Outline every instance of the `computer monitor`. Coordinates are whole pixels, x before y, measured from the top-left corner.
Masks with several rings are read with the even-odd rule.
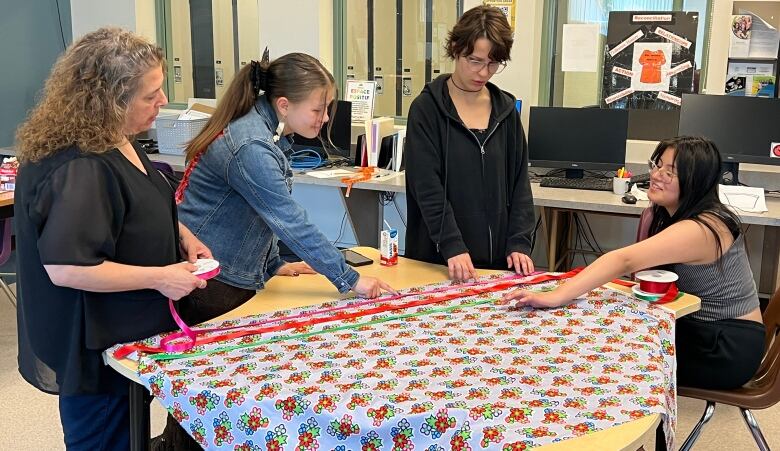
[[[293,148],[297,150],[306,149],[312,149],[319,152],[322,152],[324,157],[333,156],[350,157],[351,129],[351,118],[352,104],[348,101],[338,100],[335,113],[330,119],[331,124],[330,141],[328,139],[328,124],[324,123],[319,136],[311,139],[295,134],[293,138],[294,143]],[[329,142],[332,141],[333,147]]]
[[[745,97],[718,95],[704,95],[684,94],[681,107],[679,130],[679,134],[685,136],[701,136],[713,141],[719,150],[724,164],[724,172],[731,173],[731,183],[738,184],[738,163],[746,163],[780,165],[780,99],[752,97]]]
[[[546,107],[531,107],[528,131],[529,162],[531,166],[549,168],[566,168],[566,178],[583,178],[583,170],[605,170],[614,171],[623,166],[625,161],[628,119],[628,111],[620,109]]]

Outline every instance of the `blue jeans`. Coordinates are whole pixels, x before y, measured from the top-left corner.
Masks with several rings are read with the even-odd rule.
[[[94,450],[109,451],[129,451],[129,404],[127,394],[100,394],[92,395],[59,396],[59,408],[65,444],[68,451]]]

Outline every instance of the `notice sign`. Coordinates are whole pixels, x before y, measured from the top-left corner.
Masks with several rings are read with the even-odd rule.
[[[345,100],[352,102],[352,122],[358,123],[362,123],[373,118],[374,104],[376,85],[376,81],[347,80],[346,85],[346,91]]]

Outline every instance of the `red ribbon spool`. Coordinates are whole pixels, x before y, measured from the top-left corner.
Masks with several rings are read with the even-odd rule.
[[[662,304],[675,300],[679,292],[675,282],[679,277],[673,272],[661,270],[647,270],[636,273],[635,278],[639,280],[639,289],[641,292],[653,295],[659,295],[661,297],[652,302],[658,304]]]
[[[667,293],[669,289],[675,282],[656,282],[652,281],[640,280],[639,287],[643,292],[654,294],[663,294]]]

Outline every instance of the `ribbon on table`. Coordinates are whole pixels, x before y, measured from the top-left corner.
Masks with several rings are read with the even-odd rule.
[[[531,285],[553,280],[568,279],[580,272],[584,268],[576,268],[566,273],[557,275],[551,274],[542,274],[518,283],[516,280],[525,276],[511,276],[506,278],[480,281],[435,289],[424,292],[409,292],[337,307],[328,308],[284,317],[267,319],[259,322],[235,326],[191,330],[180,317],[173,306],[173,301],[169,301],[172,316],[182,330],[165,337],[158,347],[138,344],[127,344],[115,350],[113,356],[117,359],[122,359],[134,352],[144,352],[150,354],[169,352],[185,352],[197,345],[225,341],[246,336],[293,329],[327,322],[340,321],[383,312],[403,309],[448,301],[453,299],[504,290],[519,285]],[[461,288],[467,288],[460,292],[413,301],[397,305],[382,305],[372,308],[350,313],[338,313],[330,316],[299,321],[292,321],[301,318],[306,318],[369,304],[384,304],[407,297],[438,293]],[[200,338],[198,336],[214,332],[223,332],[234,329],[233,332]],[[172,341],[186,336],[185,342],[171,344]],[[276,326],[256,327],[263,325],[278,322],[284,322]],[[496,284],[486,288],[474,288],[486,284]]]
[[[666,285],[665,290],[658,292],[653,292],[656,294],[662,294],[662,296],[656,300],[641,298],[643,300],[649,301],[655,304],[663,304],[671,302],[675,300],[681,296],[678,288],[676,284],[673,282]],[[636,282],[620,280],[612,280],[612,283],[631,288],[636,284]],[[642,287],[642,283],[640,281],[640,290],[645,291]]]
[[[654,301],[650,301],[656,304],[664,304],[676,300],[678,296],[679,292],[676,283],[671,282],[668,286],[665,291],[661,291],[661,293],[656,294],[663,294],[661,297]],[[642,289],[642,283],[640,283],[640,289]]]

